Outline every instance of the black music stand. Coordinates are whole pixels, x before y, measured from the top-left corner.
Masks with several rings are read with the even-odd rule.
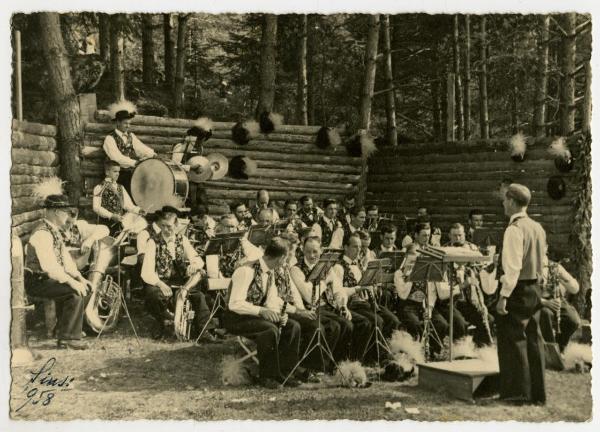
[[[406,257],[406,252],[397,250],[398,251],[388,251],[390,252],[385,251],[380,253],[378,257],[380,259],[388,259],[390,262],[391,268],[389,269],[392,273],[401,268],[402,265]]]
[[[273,236],[273,225],[260,226],[258,225],[254,225],[249,228],[248,233],[248,238],[249,242],[258,247],[266,245]]]
[[[314,350],[318,348],[320,353],[323,369],[325,373],[325,354],[337,369],[339,368],[326,339],[322,333],[323,329],[321,325],[320,302],[322,294],[320,288],[321,281],[325,279],[330,270],[341,259],[341,253],[323,253],[319,260],[307,278],[307,281],[312,282],[313,286],[311,305],[316,311],[318,326],[311,338],[304,353],[297,363],[282,383],[283,386],[289,379],[301,364]]]
[[[360,286],[381,285],[381,284],[393,282],[393,273],[387,272],[391,267],[391,261],[388,259],[377,259],[369,262],[367,268],[363,273],[362,277],[358,284]],[[375,295],[369,292],[368,296],[373,308],[376,319],[374,328],[364,352],[363,358],[371,348],[375,347],[376,353],[377,365],[380,366],[380,348],[388,352],[388,354],[393,355],[391,350],[378,324],[377,313],[379,306]]]
[[[426,360],[429,360],[429,338],[433,336],[442,347],[442,341],[433,324],[431,314],[433,308],[430,308],[429,299],[429,287],[428,282],[440,282],[444,281],[446,270],[446,266],[440,258],[422,255],[417,258],[412,271],[409,277],[409,281],[414,282],[426,282],[425,299],[425,314],[423,334],[421,338],[424,345]],[[451,295],[452,298],[452,290]]]
[[[473,231],[473,235],[472,242],[476,245],[481,249],[485,249],[490,246],[495,246],[500,247],[502,241],[500,233],[496,230],[479,228]]]

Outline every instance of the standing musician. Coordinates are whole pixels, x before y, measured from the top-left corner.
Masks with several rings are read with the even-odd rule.
[[[256,204],[251,208],[250,212],[254,220],[258,221],[258,214],[261,210],[266,209],[271,209],[273,213],[273,221],[276,222],[279,220],[279,215],[277,211],[273,208],[269,207],[270,199],[268,191],[263,189],[257,192],[256,200]]]
[[[284,206],[284,219],[288,224],[286,228],[288,232],[289,231],[295,232],[299,235],[304,228],[307,228],[307,226],[300,218],[298,214],[298,205],[296,201],[290,200],[286,200]]]
[[[364,207],[355,206],[350,212],[350,223],[344,227],[344,244],[346,244],[350,236],[355,233],[359,230],[363,230],[366,219],[366,211]]]
[[[82,276],[67,249],[60,230],[66,225],[70,215],[70,211],[76,207],[70,203],[66,196],[61,194],[49,194],[44,199],[45,216],[36,228],[30,238],[25,250],[25,288],[28,295],[36,297],[51,299],[56,302],[58,314],[57,327],[57,348],[62,349],[68,348],[79,350],[87,349],[87,344],[81,341],[84,310],[91,284]]]
[[[314,206],[312,197],[307,196],[302,196],[300,199],[300,208],[298,213],[302,222],[306,224],[309,227],[311,227],[318,222],[323,212],[323,210],[315,206]]]
[[[256,342],[259,361],[259,379],[262,386],[269,388],[278,388],[297,363],[301,332],[299,323],[288,316],[284,307],[285,301],[279,297],[274,271],[282,265],[286,259],[288,250],[285,239],[273,238],[266,246],[264,256],[253,262],[249,262],[235,270],[232,276],[229,294],[228,308],[223,315],[224,326],[230,333],[250,338]],[[286,386],[294,387],[299,385],[297,380],[291,378],[286,381]]]
[[[253,219],[251,214],[244,203],[240,202],[235,202],[230,205],[231,214],[232,212],[237,219],[239,224],[236,231],[247,231],[252,225],[256,225],[257,222]]]
[[[126,212],[130,212],[140,214],[145,214],[140,208],[134,205],[125,187],[117,182],[121,168],[117,162],[108,159],[104,164],[104,169],[106,177],[104,181],[96,186],[93,191],[93,211],[98,215],[100,223],[108,226],[110,231],[110,235],[113,236],[122,229],[122,218]]]
[[[502,286],[497,304],[497,346],[500,371],[500,397],[507,402],[517,404],[545,404],[546,400],[544,377],[545,360],[544,355],[544,341],[540,330],[541,288],[538,281],[542,278],[544,262],[547,249],[546,234],[542,226],[527,215],[527,208],[531,198],[531,193],[527,187],[514,183],[507,188],[503,201],[504,213],[510,217],[509,224],[504,234],[502,257],[502,263],[504,274],[501,279]]]
[[[565,269],[559,262],[549,260],[547,264],[544,268],[544,284],[541,303],[543,307],[540,316],[540,326],[543,337],[546,342],[557,343],[561,352],[563,352],[571,337],[581,324],[579,315],[577,311],[567,300],[566,296],[579,293],[579,283]]]
[[[78,219],[79,211],[77,207],[72,207],[69,212],[69,217],[64,225],[60,230],[66,247],[71,250],[71,254],[75,261],[79,270],[85,268],[89,262],[90,251],[95,241],[102,239],[109,235],[109,229],[105,225],[97,224],[91,224],[82,219]]]
[[[203,272],[204,263],[185,236],[177,233],[177,222],[178,210],[169,206],[164,206],[156,215],[156,223],[160,229],[160,233],[153,233],[146,244],[141,276],[145,286],[145,300],[147,309],[156,320],[159,326],[159,331],[156,336],[161,337],[166,336],[167,328],[173,318],[173,313],[169,311],[174,299],[172,285],[184,286],[189,277],[198,272]],[[204,295],[200,290],[199,286],[189,287],[189,298],[195,313],[194,319],[198,332],[205,325],[210,314]],[[211,322],[207,326],[207,340],[216,340],[216,336],[212,334],[215,325]]]
[[[342,224],[337,217],[337,212],[338,210],[336,201],[332,199],[327,199],[323,201],[324,213],[316,223],[321,227],[322,243],[325,248],[341,248],[341,241],[343,237],[344,231]]]
[[[130,101],[122,100],[118,102],[110,105],[108,109],[112,119],[115,123],[115,129],[108,134],[105,139],[103,145],[103,149],[108,159],[117,162],[122,169],[119,180],[128,192],[130,193],[132,170],[141,159],[151,158],[156,156],[155,151],[145,145],[129,130],[131,123],[131,119],[135,117],[136,113],[136,107]]]
[[[319,260],[321,253],[321,243],[319,237],[309,237],[304,240],[303,250],[304,249],[303,259],[290,268],[290,275],[303,300],[305,309],[310,310],[315,310],[318,306],[322,325],[324,326],[326,339],[329,347],[336,361],[347,360],[350,355],[349,349],[353,331],[353,323],[349,320],[339,315],[326,307],[327,303],[325,297],[324,282],[317,287],[313,288],[313,284],[308,281],[308,277]]]

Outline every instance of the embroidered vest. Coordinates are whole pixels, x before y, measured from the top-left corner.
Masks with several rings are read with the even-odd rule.
[[[340,224],[337,219],[332,220],[332,229],[323,218],[321,218],[318,223],[320,225],[322,233],[322,244],[327,247],[331,242],[333,234],[336,229],[340,227]]]
[[[308,277],[312,271],[305,262],[303,257],[301,261],[300,259],[295,266],[301,270],[304,276],[304,280],[307,281]],[[307,302],[303,300],[303,302],[306,309],[312,309],[317,305],[312,305]],[[326,294],[325,292],[322,296],[323,297],[325,301],[327,301]],[[315,303],[319,303],[317,301],[317,299],[315,299]]]
[[[116,183],[117,191],[112,187],[112,185],[105,181],[102,188],[101,193],[101,206],[112,213],[122,215],[124,212],[123,206],[124,200],[123,186]]]
[[[54,229],[44,218],[34,231],[34,233],[38,231],[47,231],[52,235],[53,241],[52,251],[56,258],[58,263],[62,266],[64,266],[63,255],[62,253],[64,244],[62,238],[62,234],[55,229]],[[25,268],[35,273],[43,273],[40,263],[34,248],[27,247],[25,262]]]
[[[124,141],[120,135],[114,130],[109,134],[114,139],[119,150],[124,156],[131,158],[135,158],[136,154],[133,148],[133,141],[131,133],[126,133],[127,141]]]
[[[82,243],[82,237],[80,231],[74,222],[69,229],[65,230],[61,230],[62,238],[64,243],[67,247],[71,247],[80,248]]]
[[[241,243],[233,253],[221,255],[219,258],[219,269],[224,278],[230,278],[235,270],[238,266],[239,261],[245,257]]]
[[[200,227],[190,226],[187,231],[187,236],[194,246],[194,248],[199,255],[204,256],[206,251],[206,248],[209,237],[205,229]]]
[[[263,293],[263,278],[265,277],[259,259],[253,263],[249,263],[252,267],[254,271],[254,277],[249,287],[247,292],[246,301],[254,305],[258,306],[262,306],[266,303],[268,287]]]
[[[282,266],[275,271],[275,281],[278,291],[278,295],[283,301],[293,305],[295,303],[291,287],[291,278],[288,266]]]
[[[156,244],[155,266],[156,272],[161,280],[165,279],[167,280],[177,276],[185,278],[186,269],[187,269],[185,252],[183,246],[183,238],[180,233],[175,236],[175,257],[171,256],[168,249],[167,243],[164,238],[160,233],[152,233],[151,235]]]
[[[309,211],[308,212],[303,209],[301,209],[298,213],[299,216],[302,222],[304,222],[307,226],[311,227],[314,223],[318,222],[318,219],[317,212],[316,208],[314,208]]]
[[[425,300],[427,293],[427,281],[418,281],[416,282],[412,282],[411,290],[407,299],[412,301],[421,303]]]

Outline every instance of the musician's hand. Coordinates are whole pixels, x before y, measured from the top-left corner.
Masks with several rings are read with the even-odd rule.
[[[297,311],[297,314],[301,316],[311,320],[315,320],[317,317],[315,312],[310,310],[299,310],[301,311]]]
[[[69,286],[81,296],[84,297],[87,295],[87,286],[83,283],[80,281],[73,279],[71,279],[68,283]]]
[[[91,248],[90,242],[86,241],[84,242],[83,242],[81,246],[80,251],[82,254],[86,254]]]
[[[265,308],[261,308],[259,312],[259,316],[264,319],[271,322],[275,323],[279,323],[280,319],[280,314],[269,309]]]
[[[113,214],[111,217],[112,220],[116,221],[121,223],[123,219],[123,217],[122,216],[117,214]]]
[[[553,299],[547,300],[549,299],[543,299],[542,301],[542,305],[550,309],[555,313],[557,313],[560,311],[561,303],[559,299]]]
[[[173,292],[170,286],[165,283],[161,281],[160,281],[158,285],[159,289],[160,287],[161,292],[164,296],[168,298],[172,297],[173,293]]]
[[[506,297],[503,297],[501,296],[498,301],[496,305],[496,310],[498,314],[503,316],[508,314],[508,312],[506,308],[506,301],[507,301]]]
[[[363,286],[357,288],[357,292],[367,292],[371,294],[371,296],[374,292],[374,287],[372,286]]]
[[[350,321],[352,320],[352,315],[350,311],[347,307],[343,307],[341,310],[341,316],[346,319]]]
[[[284,315],[280,315],[279,325],[283,327],[286,326],[286,325],[288,321],[288,314],[282,314]]]
[[[189,265],[187,271],[188,275],[192,275],[194,274],[202,271],[202,265],[197,263],[194,263]]]

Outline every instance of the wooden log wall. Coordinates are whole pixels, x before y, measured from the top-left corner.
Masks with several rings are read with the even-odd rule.
[[[239,180],[226,177],[220,180],[204,183],[209,202],[209,211],[216,216],[228,212],[228,204],[239,199],[253,204],[258,189],[267,189],[277,208],[281,209],[285,200],[299,198],[304,195],[310,195],[318,202],[330,197],[341,199],[348,193],[355,193],[361,170],[360,159],[348,156],[344,147],[324,150],[318,148],[314,143],[319,126],[307,126],[282,125],[275,132],[268,135],[261,135],[244,146],[239,145],[231,140],[231,129],[234,123],[228,122],[214,122],[213,137],[204,143],[204,155],[217,151],[229,159],[238,155],[247,156],[257,162],[258,173],[248,180]],[[106,111],[99,110],[92,121],[87,122],[85,128],[84,146],[82,150],[82,171],[86,196],[82,201],[82,206],[91,206],[92,188],[102,180],[104,154],[102,147],[104,138],[114,127]],[[155,150],[161,157],[170,158],[170,152],[174,144],[181,142],[187,130],[192,124],[193,120],[165,118],[139,115],[132,120],[131,130],[143,142]]]
[[[12,120],[12,165],[10,173],[12,208],[12,227],[16,229],[17,234],[23,239],[27,239],[33,228],[44,215],[39,202],[32,195],[34,185],[43,178],[59,174],[59,161],[56,138],[57,131],[55,126],[32,123],[24,121]]]
[[[396,148],[382,149],[370,159],[368,175],[367,204],[378,204],[380,211],[398,216],[416,217],[417,208],[426,207],[434,224],[441,227],[446,239],[449,226],[454,222],[467,223],[469,211],[475,208],[482,210],[486,227],[503,231],[507,223],[498,192],[498,187],[503,178],[508,177],[529,187],[533,193],[529,212],[532,217],[542,223],[547,233],[550,249],[562,255],[568,254],[568,245],[574,213],[572,201],[580,187],[576,182],[576,165],[569,173],[561,173],[555,166],[553,157],[546,151],[553,139],[547,138],[528,143],[525,162],[514,162],[509,156],[508,139],[446,143],[407,144]],[[560,175],[566,183],[567,193],[561,200],[552,200],[547,191],[547,181],[553,175]],[[572,137],[567,142],[577,165],[578,150],[577,137]]]

